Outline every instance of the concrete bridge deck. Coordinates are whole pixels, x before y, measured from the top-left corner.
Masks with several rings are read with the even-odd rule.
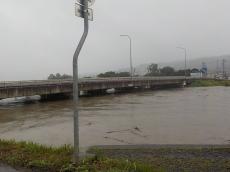
[[[122,89],[135,87],[146,88],[158,87],[171,86],[181,86],[186,79],[188,81],[193,79],[189,77],[187,78],[179,76],[180,77],[144,77],[124,78],[105,78],[101,79],[97,78],[89,79],[79,79],[79,90],[82,91],[89,92],[96,91],[105,90],[113,88],[118,89]],[[73,80],[35,80],[33,81],[12,81],[0,82],[0,99],[16,97],[30,96],[37,95],[44,95],[67,94],[72,94]]]

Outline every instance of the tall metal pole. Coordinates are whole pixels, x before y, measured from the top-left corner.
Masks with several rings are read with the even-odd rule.
[[[81,50],[83,46],[85,41],[88,34],[89,27],[88,16],[88,11],[87,13],[88,7],[88,0],[81,0],[82,7],[84,11],[84,31],[80,41],[74,54],[73,59],[73,95],[74,113],[74,161],[75,163],[79,162],[79,122],[79,98],[78,81],[78,58]]]
[[[123,37],[127,37],[129,39],[130,43],[130,75],[132,79],[133,77],[133,68],[132,55],[132,40],[130,36],[128,35],[119,35]]]
[[[217,59],[217,65],[216,74],[220,73],[219,72],[219,59]]]
[[[223,76],[224,80],[226,76],[225,69],[225,62],[226,62],[224,58],[222,63],[223,67]]]
[[[185,79],[187,75],[187,49],[182,47],[176,47],[179,49],[184,50],[185,56],[185,62],[184,66],[185,74]]]

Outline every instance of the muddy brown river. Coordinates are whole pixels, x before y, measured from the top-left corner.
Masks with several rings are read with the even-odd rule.
[[[85,98],[81,98],[80,105],[80,142],[81,148],[93,145],[148,144],[230,144],[230,88],[226,87],[213,87],[211,88],[193,88],[175,89],[159,91],[152,91],[133,93]],[[41,102],[37,102],[30,104],[16,103],[0,105],[0,139],[11,139],[31,141],[49,145],[73,144],[73,117],[71,100],[60,100],[62,101]]]

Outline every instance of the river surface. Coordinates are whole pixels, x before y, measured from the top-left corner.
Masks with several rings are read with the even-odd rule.
[[[152,91],[95,97],[81,98],[80,105],[80,142],[81,148],[93,145],[146,144],[230,144],[230,87],[213,87],[211,88],[193,88],[175,89],[159,91]],[[38,102],[31,104],[5,104],[0,106],[0,139],[11,139],[31,141],[43,144],[56,146],[66,144],[73,144],[73,125],[72,100],[60,100],[62,101]]]

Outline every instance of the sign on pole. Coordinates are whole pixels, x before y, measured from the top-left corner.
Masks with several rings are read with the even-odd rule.
[[[95,2],[95,0],[88,0],[88,7],[92,6]],[[82,0],[77,0],[78,3],[82,5],[83,5],[82,2]]]
[[[77,0],[78,2],[79,3],[75,3],[75,15],[79,17],[84,18],[84,31],[78,45],[76,50],[74,54],[73,61],[73,88],[74,116],[74,163],[79,162],[80,155],[79,154],[79,95],[78,90],[79,92],[78,83],[78,59],[81,50],[87,37],[89,28],[89,20],[93,21],[93,10],[89,8],[88,9],[88,4],[91,4],[91,6],[94,2],[94,0]]]
[[[84,6],[80,4],[76,3],[75,4],[75,16],[77,16],[83,18],[84,18],[84,13],[87,13],[88,15],[88,19],[92,21],[93,21],[93,10],[90,8],[89,8],[86,10],[84,10]]]

